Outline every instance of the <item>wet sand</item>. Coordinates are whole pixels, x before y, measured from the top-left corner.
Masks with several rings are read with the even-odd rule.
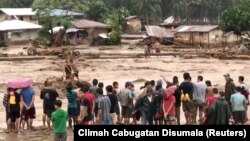
[[[236,84],[238,84],[237,79],[239,75],[245,76],[247,84],[250,84],[249,61],[239,60],[229,60],[207,59],[202,58],[192,59],[188,59],[169,57],[150,57],[152,58],[128,59],[92,59],[78,62],[80,73],[80,78],[90,82],[95,77],[106,85],[110,85],[114,81],[118,81],[120,84],[120,88],[124,87],[124,81],[133,81],[141,79],[152,80],[156,80],[160,79],[161,74],[171,81],[173,76],[178,76],[180,81],[182,81],[182,73],[188,71],[195,82],[198,75],[203,75],[205,80],[212,80],[213,85],[223,90],[225,82],[223,74],[230,73]],[[7,61],[2,61],[0,64],[0,71],[1,75],[0,84],[0,99],[2,99],[5,88],[5,84],[7,80],[18,76],[31,77],[36,84],[41,84],[49,77],[54,76],[59,78],[63,76],[63,61],[58,59],[59,60],[48,60],[26,61],[15,61],[11,62]],[[9,134],[5,134],[3,130],[6,128],[5,120],[5,116],[0,116],[0,127],[2,128],[0,134],[0,140],[15,141],[37,141],[44,140],[48,141],[53,140],[53,134],[47,130],[43,130],[39,128],[42,124],[42,102],[39,97],[40,91],[40,87],[35,87],[37,97],[36,98],[35,104],[37,111],[37,117],[34,122],[34,126],[39,131],[27,132],[23,134],[19,133],[17,136],[13,133]],[[143,83],[138,81],[135,85],[137,92]],[[0,108],[0,115],[6,115],[1,103]],[[93,48],[85,51],[92,52],[99,52],[99,50]],[[66,99],[63,99],[64,108],[66,109],[67,103]],[[144,50],[126,51],[127,52],[141,52]],[[71,132],[70,132],[69,141],[73,140]],[[182,112],[182,122],[184,125],[185,121]],[[116,50],[120,52],[126,52],[123,50]]]

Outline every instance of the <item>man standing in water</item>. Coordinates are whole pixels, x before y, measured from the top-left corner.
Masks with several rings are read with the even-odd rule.
[[[226,81],[225,90],[225,98],[228,103],[230,103],[230,101],[231,95],[235,93],[235,85],[233,81],[230,77],[230,74],[225,74],[224,76]]]

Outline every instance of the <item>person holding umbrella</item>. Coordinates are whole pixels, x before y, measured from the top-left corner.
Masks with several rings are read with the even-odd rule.
[[[8,90],[11,90],[22,89],[21,93],[20,94],[20,101],[22,101],[20,104],[18,101],[18,97],[16,98],[16,95],[14,90],[14,95],[12,93],[12,96],[15,96],[14,98],[9,96],[8,95],[9,100],[8,98],[10,104],[13,104],[14,107],[17,108],[19,107],[19,112],[20,110],[21,105],[23,105],[23,108],[21,112],[21,121],[24,117],[27,122],[28,118],[28,117],[32,117],[32,119],[35,117],[35,112],[34,103],[35,95],[34,91],[31,87],[31,86],[33,82],[30,78],[18,77],[19,78],[15,78],[8,81],[7,86],[8,88],[12,88]],[[22,129],[25,129],[24,128],[25,121],[21,122],[20,121],[20,125],[22,123],[23,125]],[[30,120],[28,128],[31,127],[32,123],[32,120],[31,120]],[[18,109],[16,109],[13,111],[12,111],[13,109],[10,111],[14,112],[18,111]],[[18,117],[18,115],[15,115],[15,117]],[[18,107],[15,107],[17,105],[18,103]],[[13,117],[12,117],[13,119],[15,118]],[[24,130],[20,130],[22,131]]]

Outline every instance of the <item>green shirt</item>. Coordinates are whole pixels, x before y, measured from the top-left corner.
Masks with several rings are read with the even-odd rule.
[[[67,133],[67,129],[66,125],[68,116],[67,112],[61,109],[59,109],[52,113],[52,115],[53,129],[55,133]]]

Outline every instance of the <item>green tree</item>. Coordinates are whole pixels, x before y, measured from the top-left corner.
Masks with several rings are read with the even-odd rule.
[[[53,36],[53,27],[60,23],[64,26],[66,27],[69,26],[70,22],[72,17],[65,15],[61,17],[55,17],[51,16],[51,11],[54,9],[62,9],[70,11],[84,11],[86,8],[86,6],[81,4],[84,1],[78,0],[34,0],[32,7],[36,12],[36,18],[43,27],[43,28],[40,33],[42,33],[39,35],[43,35],[43,39],[46,40],[50,41],[51,45],[52,44],[54,43]]]
[[[107,7],[106,6],[102,0],[87,0],[85,4],[87,8],[86,11],[85,11],[89,19],[97,21],[104,21],[104,17],[105,17],[108,11]]]
[[[0,3],[0,8],[27,8],[31,7],[32,4],[34,0],[1,0]]]
[[[149,24],[149,20],[152,19],[160,18],[161,16],[161,11],[160,0],[143,0],[137,1],[139,0],[134,0],[135,4],[138,8],[139,13],[145,18],[146,18],[147,24]]]
[[[220,18],[220,25],[225,28],[225,29],[229,31],[233,31],[238,34],[240,34],[243,32],[245,32],[250,31],[250,0],[239,0],[236,4],[236,5],[228,9],[223,12]]]
[[[112,30],[110,34],[109,33],[109,38],[111,42],[111,43],[115,44],[119,44],[121,41],[122,28],[121,26],[122,22],[126,17],[130,16],[130,12],[125,8],[120,8],[122,9],[116,10],[110,15],[108,17],[106,21],[106,23],[110,26]]]

